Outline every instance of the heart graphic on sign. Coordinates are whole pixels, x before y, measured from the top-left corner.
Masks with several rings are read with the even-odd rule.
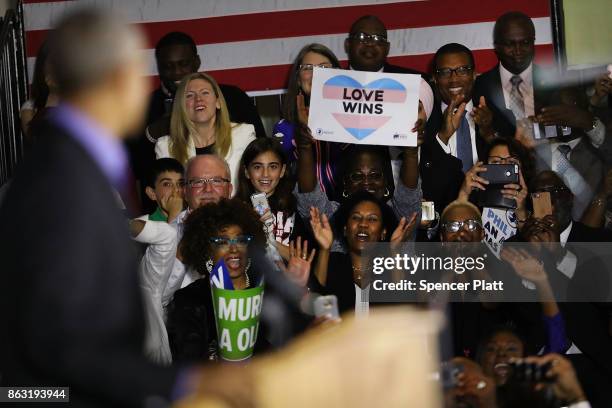
[[[375,80],[368,84],[363,85],[351,77],[344,75],[339,75],[329,79],[324,83],[322,95],[324,99],[343,100],[343,112],[332,112],[332,115],[345,130],[358,140],[364,139],[383,126],[390,120],[392,116],[385,116],[382,112],[385,103],[403,103],[407,96],[406,88],[399,82],[393,79],[386,78]]]

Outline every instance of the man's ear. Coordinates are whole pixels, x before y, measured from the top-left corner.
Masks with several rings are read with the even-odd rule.
[[[194,65],[195,71],[193,72],[198,72],[199,69],[201,65],[201,60],[199,55],[197,54],[196,53],[196,57],[194,61]]]
[[[156,197],[154,189],[149,186],[148,185],[145,189],[145,193],[150,200],[157,202],[157,197]]]
[[[349,38],[346,38],[344,42],[344,48],[345,52],[347,55],[348,56],[349,54],[350,42]]]

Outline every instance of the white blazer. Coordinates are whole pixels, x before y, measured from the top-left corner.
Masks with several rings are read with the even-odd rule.
[[[240,162],[243,153],[248,144],[255,140],[255,130],[253,125],[242,123],[240,124],[232,123],[231,144],[230,148],[227,154],[224,158],[230,167],[231,177],[233,188],[232,197],[236,193],[238,186],[238,178]],[[169,150],[170,136],[163,136],[158,139],[155,146],[156,159],[171,157]],[[188,160],[196,155],[195,145],[191,137],[187,146]]]

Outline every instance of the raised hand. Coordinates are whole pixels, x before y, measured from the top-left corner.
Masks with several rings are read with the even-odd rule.
[[[446,145],[449,139],[456,131],[459,127],[461,120],[466,108],[466,104],[464,101],[464,95],[460,94],[455,97],[445,111],[443,115],[442,126],[438,136]]]
[[[542,262],[534,257],[527,250],[506,246],[502,249],[501,258],[510,264],[513,268],[518,276],[522,278],[535,283],[535,284],[547,282],[548,278]]]
[[[546,126],[567,126],[587,131],[592,128],[594,117],[592,113],[577,106],[563,104],[561,105],[550,106],[542,108],[539,114],[535,118],[537,122]]]
[[[608,95],[612,94],[612,79],[609,73],[607,72],[596,79],[595,84],[595,93],[591,96],[590,103],[594,106],[598,106],[603,98],[604,98]]]
[[[487,168],[484,166],[483,162],[479,161],[472,168],[466,172],[465,177],[457,198],[459,200],[468,201],[470,193],[474,190],[479,189],[484,191],[489,183],[487,180],[477,175],[482,172],[486,172]]]
[[[516,213],[522,218],[524,218],[526,214],[526,210],[525,205],[528,194],[528,190],[521,171],[519,169],[519,184],[506,184],[501,191],[504,197],[510,199],[514,199],[517,204]]]
[[[395,246],[396,245],[407,240],[411,235],[414,230],[416,223],[416,218],[417,214],[414,212],[408,221],[406,217],[402,217],[398,225],[392,234],[390,239],[390,243]]]
[[[303,246],[301,237],[297,237],[297,242],[292,241],[289,246],[290,256],[288,264],[286,268],[282,261],[278,261],[277,264],[282,271],[288,276],[288,278],[301,287],[305,287],[308,281],[312,262],[316,252],[314,248],[308,255],[308,241],[304,241]]]
[[[325,214],[321,214],[318,208],[311,207],[310,212],[310,223],[313,233],[316,240],[322,250],[328,250],[331,248],[333,241],[333,232],[330,225],[328,218]]]
[[[486,141],[490,141],[494,137],[493,122],[493,115],[491,111],[486,104],[486,100],[484,96],[480,96],[479,105],[473,108],[471,112],[471,116],[473,117],[475,123],[479,128],[480,134]]]

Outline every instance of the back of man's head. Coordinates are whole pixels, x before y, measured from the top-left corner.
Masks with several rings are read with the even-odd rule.
[[[125,23],[115,15],[98,9],[85,8],[77,11],[65,17],[52,33],[50,38],[51,44],[49,60],[51,70],[61,96],[70,96],[103,83],[111,74],[134,58],[134,54],[141,46],[143,41],[140,32]]]

